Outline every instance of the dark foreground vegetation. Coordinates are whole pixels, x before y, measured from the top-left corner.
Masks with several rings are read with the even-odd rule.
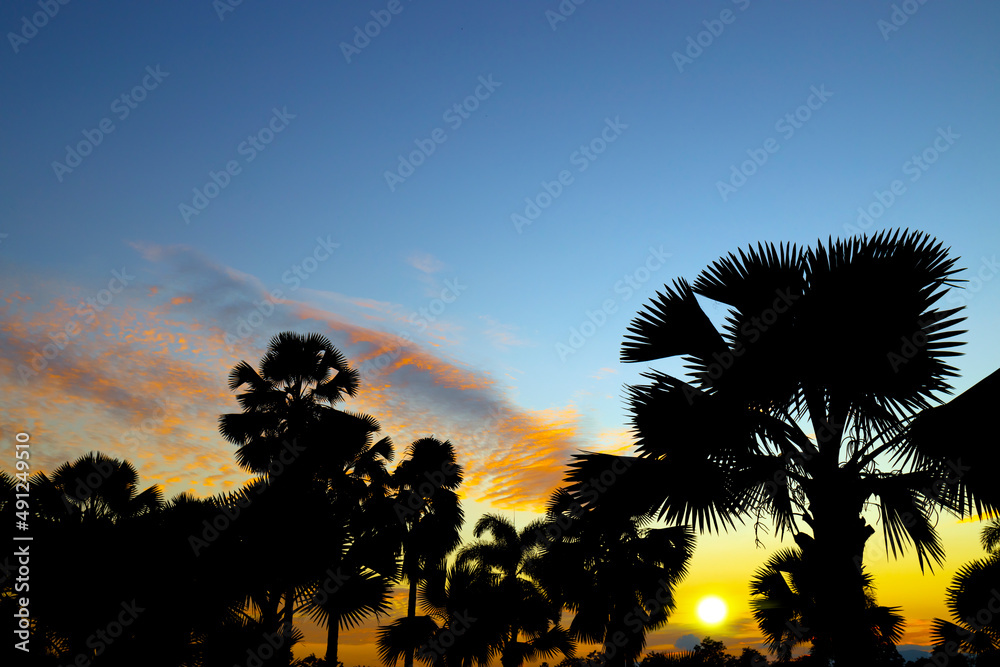
[[[218,428],[253,481],[236,491],[210,498],[164,497],[158,486],[143,488],[133,463],[94,452],[42,475],[0,474],[0,521],[8,537],[0,580],[0,614],[16,627],[19,614],[30,631],[29,653],[12,651],[19,664],[189,666],[338,665],[339,632],[375,621],[379,657],[385,665],[451,667],[548,661],[568,667],[764,664],[764,655],[748,648],[734,657],[708,637],[685,656],[646,652],[649,633],[664,628],[677,605],[673,593],[694,555],[695,535],[747,523],[791,537],[795,545],[770,555],[748,584],[754,616],[772,662],[849,667],[904,664],[895,647],[905,632],[902,609],[879,602],[862,556],[874,531],[861,510],[875,507],[886,545],[895,557],[912,552],[922,570],[940,565],[946,553],[934,525],[941,509],[963,517],[1000,510],[996,439],[990,413],[1000,397],[1000,371],[945,404],[961,320],[955,261],[939,243],[921,234],[896,232],[802,248],[765,245],[719,259],[690,283],[682,278],[667,286],[634,318],[622,347],[622,361],[644,363],[680,356],[689,372],[682,379],[650,368],[646,384],[627,388],[637,456],[582,453],[569,462],[564,487],[553,492],[542,518],[519,528],[501,514],[485,514],[473,523],[474,542],[462,543],[462,442],[425,437],[408,444],[400,457],[374,417],[344,409],[361,390],[359,374],[324,336],[285,333],[274,336],[257,367],[240,361],[228,376],[240,410],[220,417]],[[951,620],[934,623],[932,665],[1000,664],[1000,528],[993,522],[983,534],[986,557],[963,566],[947,593]],[[326,655],[292,661],[304,616],[327,628]],[[17,521],[30,523],[31,590],[17,588],[20,543],[11,539]],[[729,307],[720,329],[709,320],[699,298]],[[405,611],[396,614],[391,605],[393,587],[406,589]],[[581,658],[582,647],[595,644],[599,650]]]

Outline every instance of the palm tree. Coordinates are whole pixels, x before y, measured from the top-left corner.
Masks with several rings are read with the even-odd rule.
[[[257,370],[244,361],[238,362],[229,375],[229,388],[234,391],[246,387],[246,391],[236,395],[243,412],[221,415],[219,426],[221,434],[238,447],[236,457],[241,467],[264,478],[270,487],[267,503],[276,503],[285,517],[278,525],[284,534],[270,536],[287,545],[292,544],[293,536],[316,528],[308,524],[309,506],[315,512],[323,512],[326,480],[343,470],[343,460],[378,429],[377,422],[365,415],[355,415],[337,410],[335,406],[346,398],[355,396],[359,384],[357,371],[349,368],[345,357],[323,336],[316,334],[303,335],[284,331],[272,338]],[[281,626],[292,628],[296,599],[308,589],[308,574],[290,566],[287,555],[285,565],[270,574],[284,598]],[[271,595],[263,612],[267,618],[278,618],[279,595]]]
[[[142,491],[138,488],[139,475],[133,464],[126,460],[115,459],[99,452],[91,452],[71,462],[65,462],[54,471],[50,479],[42,475],[37,478],[38,484],[51,487],[54,495],[46,493],[49,503],[41,508],[49,518],[59,522],[66,520],[76,520],[91,524],[98,522],[114,523],[143,516],[161,508],[163,503],[162,490],[157,484]]]
[[[643,362],[681,356],[689,372],[685,380],[654,369],[644,374],[651,384],[628,387],[631,418],[637,440],[638,458],[591,454],[577,456],[570,479],[576,489],[613,464],[632,464],[601,497],[627,495],[636,508],[676,523],[693,522],[700,531],[717,531],[749,519],[770,520],[777,535],[810,527],[817,546],[818,567],[826,573],[815,592],[821,613],[815,624],[829,628],[834,653],[840,664],[865,665],[876,642],[863,621],[867,604],[860,569],[866,540],[874,531],[861,514],[868,502],[879,510],[887,544],[894,556],[913,546],[921,567],[940,564],[945,553],[931,516],[941,506],[958,515],[1000,507],[1000,490],[989,478],[1000,457],[995,448],[979,447],[980,435],[989,431],[989,408],[1000,395],[999,371],[944,406],[930,407],[957,371],[944,361],[955,353],[959,309],[935,307],[955,282],[955,260],[940,243],[920,232],[895,232],[822,243],[808,250],[789,245],[763,245],[719,259],[691,284],[681,278],[665,289],[633,320],[622,348],[623,362]],[[710,320],[696,297],[714,300],[730,307],[721,332]]]
[[[122,603],[138,598],[140,607],[157,590],[157,584],[144,576],[157,552],[150,544],[150,526],[157,521],[163,507],[162,492],[158,485],[141,490],[135,467],[129,462],[93,452],[58,466],[51,476],[39,472],[29,477],[32,545],[31,567],[33,576],[47,584],[31,592],[32,649],[65,659],[80,654],[90,658],[95,656],[95,644],[87,641],[95,630],[93,623],[114,617],[123,611]],[[121,656],[133,649],[147,626],[141,617],[117,638],[108,655]],[[4,605],[15,600],[15,579],[12,575],[0,585]],[[86,600],[86,616],[81,620],[78,608],[67,604],[68,600]],[[14,489],[11,477],[0,478],[0,486]],[[3,512],[14,512],[14,503],[4,504]]]
[[[443,558],[436,566],[427,568],[420,584],[421,607],[428,614],[420,616],[407,616],[379,629],[377,640],[378,654],[383,664],[394,667],[399,660],[412,656],[430,667],[486,667],[500,652],[501,647],[508,638],[504,631],[503,610],[493,604],[496,581],[487,570],[471,562],[456,563],[449,568]]]
[[[624,504],[598,503],[581,512],[578,498],[563,488],[553,493],[547,508],[547,543],[544,567],[539,576],[557,595],[560,602],[576,614],[569,628],[570,635],[584,642],[604,642],[606,662],[613,665],[629,665],[636,661],[645,645],[647,632],[662,627],[675,607],[673,588],[685,576],[694,548],[694,533],[688,526],[649,528],[652,519],[648,513],[634,513]]]
[[[993,611],[1000,608],[1000,520],[993,519],[982,531],[981,542],[989,556],[965,564],[959,569],[946,592],[946,604],[954,622],[935,619],[931,631],[936,650],[952,655],[956,649],[976,654],[976,666],[995,667],[1000,665],[1000,612]]]
[[[327,546],[322,552],[328,555],[323,572],[317,577],[307,593],[305,609],[316,622],[327,627],[327,649],[325,660],[328,665],[338,665],[339,629],[353,628],[371,615],[388,614],[392,583],[398,579],[401,533],[389,495],[391,479],[385,465],[393,459],[393,447],[390,438],[384,438],[373,445],[362,440],[357,448],[343,457],[343,466],[329,482],[327,489],[332,517],[324,539]]]
[[[477,539],[487,532],[492,536],[492,541],[481,540],[465,547],[458,554],[457,563],[484,568],[494,580],[489,595],[490,601],[500,612],[504,640],[500,649],[502,667],[520,667],[524,662],[551,658],[560,653],[568,657],[572,656],[574,646],[565,629],[559,626],[561,607],[541,584],[543,568],[541,535],[546,523],[543,519],[530,522],[519,532],[511,521],[499,514],[487,514],[480,517],[474,528],[474,535]]]
[[[829,664],[832,647],[828,629],[817,625],[815,621],[818,615],[816,592],[825,573],[815,567],[815,546],[811,536],[800,534],[795,537],[801,548],[780,550],[769,558],[763,567],[757,570],[750,584],[752,597],[750,606],[759,628],[772,653],[785,660],[790,659],[793,645],[812,642],[811,654],[823,664]],[[879,639],[878,653],[896,653],[895,644],[902,638],[905,621],[898,607],[877,606],[871,574],[863,574],[868,604],[865,611],[865,622],[873,635]]]
[[[460,543],[460,530],[464,520],[464,513],[456,491],[463,479],[463,471],[457,460],[453,446],[450,442],[428,437],[414,441],[407,449],[407,457],[400,462],[392,474],[391,486],[396,490],[393,507],[402,531],[403,558],[401,571],[408,583],[407,621],[415,624],[418,585],[437,564]],[[404,654],[404,667],[412,667],[413,657],[412,649]]]

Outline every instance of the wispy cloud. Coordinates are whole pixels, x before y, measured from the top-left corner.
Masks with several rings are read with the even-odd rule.
[[[432,274],[441,271],[444,267],[444,263],[429,253],[423,252],[415,252],[409,256],[407,262],[413,267],[426,274]]]
[[[500,349],[505,349],[517,346],[527,346],[532,345],[532,343],[517,336],[516,334],[518,327],[514,325],[502,323],[487,315],[481,315],[479,319],[485,323],[486,327],[479,332],[496,347]]]
[[[75,316],[87,289],[82,285],[27,276],[0,301],[0,379],[5,435],[32,428],[32,437],[49,443],[37,465],[51,467],[95,449],[135,460],[146,483],[162,482],[168,496],[186,490],[201,495],[223,492],[249,477],[235,466],[232,446],[217,433],[218,416],[239,409],[225,382],[230,368],[242,359],[256,365],[271,336],[282,330],[323,333],[357,366],[391,350],[388,363],[346,408],[375,415],[400,448],[417,438],[430,435],[453,441],[469,474],[464,494],[502,508],[540,509],[551,490],[559,484],[570,452],[582,446],[578,415],[572,405],[544,410],[526,410],[515,404],[492,375],[445,354],[441,336],[425,344],[405,340],[372,324],[395,325],[404,308],[359,297],[303,290],[274,299],[258,277],[222,265],[187,247],[135,244],[138,280],[81,329],[44,370],[22,383],[17,371]]]

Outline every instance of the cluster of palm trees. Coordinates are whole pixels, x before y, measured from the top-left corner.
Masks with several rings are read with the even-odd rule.
[[[1000,487],[993,483],[1000,450],[983,442],[990,430],[989,409],[1000,396],[1000,371],[945,404],[933,405],[949,389],[960,308],[939,308],[941,299],[957,283],[955,261],[941,244],[920,232],[885,233],[806,247],[762,245],[719,259],[691,284],[681,278],[663,289],[632,322],[622,348],[623,362],[646,362],[680,356],[688,372],[683,378],[650,369],[646,384],[627,388],[637,456],[585,453],[573,456],[564,487],[553,492],[543,518],[519,529],[501,515],[488,514],[475,522],[475,543],[461,545],[463,472],[455,446],[435,438],[416,439],[391,471],[395,448],[374,417],[341,409],[359,390],[359,375],[324,336],[283,333],[273,337],[257,369],[241,361],[228,376],[242,411],[220,417],[219,432],[236,447],[236,460],[255,480],[234,493],[201,500],[183,494],[166,503],[155,486],[141,491],[132,464],[95,453],[31,479],[37,580],[46,582],[33,599],[32,624],[47,665],[81,658],[99,664],[194,665],[236,664],[289,665],[303,615],[328,628],[326,665],[337,666],[339,632],[373,618],[379,622],[378,651],[385,664],[469,667],[499,659],[504,667],[560,656],[572,660],[577,643],[601,643],[600,663],[628,667],[639,660],[649,632],[662,627],[675,607],[673,591],[692,558],[695,531],[712,532],[749,521],[792,536],[798,547],[773,554],[750,583],[754,616],[773,654],[786,658],[794,644],[809,644],[816,664],[881,665],[904,630],[899,608],[879,606],[861,558],[873,532],[863,512],[876,510],[888,550],[895,555],[915,550],[921,569],[941,564],[945,552],[934,523],[940,509],[962,516],[1000,511]],[[948,595],[956,622],[935,625],[936,639],[986,656],[1000,645],[995,622],[969,621],[968,610],[990,609],[990,600],[968,593],[996,572],[996,533],[989,533],[990,559],[967,566]],[[95,639],[125,603],[147,610],[109,641]],[[13,526],[13,478],[3,475],[0,521]],[[0,609],[6,615],[16,604],[12,577],[2,575]],[[721,327],[712,323],[699,298],[729,306]],[[390,623],[395,586],[406,586],[406,614]]]
[[[693,534],[685,527],[651,528],[648,515],[583,513],[567,491],[556,491],[546,517],[519,529],[502,515],[486,514],[475,523],[473,544],[461,545],[464,514],[457,492],[464,475],[453,444],[428,437],[415,440],[392,471],[393,446],[372,417],[341,410],[338,404],[358,391],[357,374],[324,336],[283,333],[273,338],[257,370],[244,361],[234,366],[228,381],[243,411],[220,417],[219,432],[236,447],[236,461],[255,478],[240,490],[201,500],[184,493],[167,502],[156,485],[142,491],[133,464],[95,452],[31,478],[36,578],[45,583],[32,599],[33,655],[38,664],[137,664],[173,666],[320,664],[316,659],[293,661],[291,648],[304,637],[295,622],[306,615],[328,630],[325,665],[337,666],[339,632],[374,618],[382,623],[377,644],[383,662],[470,667],[499,659],[503,667],[518,667],[533,659],[573,655],[577,640],[614,643],[616,635],[629,630],[615,665],[638,659],[646,631],[662,626],[673,607],[672,588],[684,574],[693,550]],[[0,514],[5,526],[14,525],[14,479],[4,472]],[[115,627],[113,637],[102,633],[124,603],[139,611],[126,627]],[[389,623],[395,585],[406,585],[406,615]],[[14,578],[1,583],[3,612],[15,610]],[[559,625],[564,607],[577,612],[568,629]]]

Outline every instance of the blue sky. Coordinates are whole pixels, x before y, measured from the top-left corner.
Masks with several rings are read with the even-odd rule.
[[[167,387],[185,407],[169,437],[198,437],[213,455],[195,470],[217,470],[228,451],[213,435],[212,408],[192,408],[179,385],[194,374],[214,401],[234,360],[257,360],[269,336],[284,328],[327,333],[353,360],[373,359],[404,333],[418,363],[390,369],[394,390],[366,400],[398,441],[433,428],[456,440],[491,411],[512,409],[526,420],[510,430],[522,434],[540,420],[554,433],[548,457],[531,464],[554,469],[570,451],[625,446],[623,386],[644,369],[618,363],[619,346],[631,316],[667,281],[695,275],[717,257],[759,241],[810,243],[858,230],[858,207],[879,212],[878,192],[898,192],[862,231],[902,226],[927,231],[952,248],[974,281],[963,297],[970,331],[956,386],[961,390],[996,368],[998,210],[998,27],[1000,7],[993,3],[926,1],[856,3],[782,2],[635,3],[583,2],[559,22],[557,1],[525,5],[443,2],[277,3],[247,0],[225,12],[208,0],[181,3],[69,2],[36,31],[24,27],[40,5],[17,0],[0,7],[3,147],[0,182],[0,262],[7,326],[0,349],[6,386],[18,388],[17,367],[123,267],[136,276],[82,340],[5,400],[5,445],[24,405],[66,392],[67,377],[94,382],[79,398],[101,402],[95,412],[133,422],[151,400],[142,387]],[[54,464],[93,446],[65,436],[90,420],[59,401],[58,424],[35,424],[61,436],[50,456]],[[142,384],[155,365],[114,374],[114,364],[162,341],[172,375]],[[275,288],[285,301],[234,348],[223,340]],[[52,165],[103,125],[112,130],[70,171]],[[401,159],[431,142],[435,149],[402,182],[386,183]],[[345,48],[374,16],[390,21],[347,61]],[[529,224],[518,227],[511,218],[555,190],[562,172],[561,192]],[[754,173],[723,196],[718,185],[755,154]],[[182,215],[212,178],[225,184],[197,215]],[[572,355],[558,352],[588,320],[600,323]],[[293,291],[294,267],[328,254]],[[170,479],[169,463],[153,457],[142,472]],[[120,98],[145,83],[132,107]],[[881,298],[876,284],[860,298]],[[186,476],[167,490],[188,489]],[[913,155],[934,159],[915,168]]]

